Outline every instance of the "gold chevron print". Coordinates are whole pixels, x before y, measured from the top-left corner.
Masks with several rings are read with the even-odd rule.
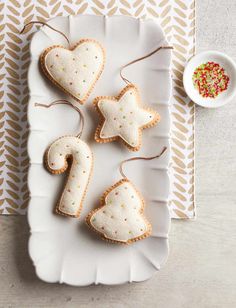
[[[195,216],[194,193],[194,105],[187,97],[183,89],[182,78],[185,61],[195,53],[195,2],[190,0],[112,0],[108,1],[94,0],[89,1],[77,0],[6,0],[0,4],[0,90],[0,154],[0,214],[25,214],[29,198],[27,187],[28,158],[26,149],[28,133],[28,128],[26,112],[28,99],[27,79],[27,72],[29,64],[29,44],[33,31],[32,27],[27,28],[25,41],[18,33],[23,24],[33,20],[45,21],[56,16],[64,16],[85,13],[110,16],[117,14],[139,17],[148,17],[157,20],[162,27],[168,39],[174,46],[173,57],[173,88],[172,110],[173,126],[171,134],[172,150],[172,166],[173,192],[171,198],[170,210],[173,218],[191,218]]]

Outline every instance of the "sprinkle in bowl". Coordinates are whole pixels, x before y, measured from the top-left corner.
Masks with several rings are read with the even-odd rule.
[[[236,66],[233,60],[225,54],[217,51],[206,51],[196,55],[190,59],[190,61],[186,64],[183,77],[183,82],[185,90],[192,101],[201,106],[209,108],[216,108],[224,105],[231,100],[236,94]]]

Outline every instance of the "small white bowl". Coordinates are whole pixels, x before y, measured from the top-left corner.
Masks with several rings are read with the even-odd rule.
[[[230,57],[223,53],[216,51],[206,51],[196,55],[187,63],[184,71],[183,80],[184,87],[187,94],[192,101],[201,106],[209,108],[216,108],[224,105],[228,102],[232,100],[232,99],[236,94],[236,66],[234,62]],[[225,69],[225,73],[229,76],[229,82],[227,90],[224,91],[214,98],[205,98],[200,95],[197,89],[195,89],[192,79],[195,69],[200,65],[209,61],[216,62]]]

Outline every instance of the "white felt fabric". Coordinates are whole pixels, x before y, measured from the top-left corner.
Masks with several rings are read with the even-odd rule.
[[[143,206],[143,202],[131,183],[129,182],[123,182],[111,191],[108,194],[105,199],[105,205],[93,214],[90,218],[90,223],[94,229],[102,233],[108,239],[114,240],[122,242],[126,242],[134,238],[139,237],[146,233],[149,229],[149,227],[143,216],[139,213]]]
[[[45,66],[50,76],[66,90],[74,96],[80,100],[83,100],[99,76],[103,68],[104,59],[104,55],[102,47],[97,43],[91,40],[80,43],[74,50],[70,50],[63,48],[57,47],[53,48],[46,54],[45,59]]]
[[[98,107],[103,115],[105,119],[105,121],[100,132],[100,138],[109,138],[118,136],[131,146],[136,148],[140,143],[140,132],[139,128],[153,121],[154,117],[154,113],[141,108],[139,100],[139,95],[135,87],[131,87],[121,97],[118,102],[116,100],[107,98],[101,98],[98,103]]]
[[[79,209],[84,196],[89,179],[93,162],[92,153],[88,145],[77,137],[73,136],[66,136],[58,139],[50,146],[47,155],[47,161],[49,168],[53,171],[59,171],[65,167],[65,163],[66,157],[71,156],[73,157],[72,165],[71,167],[69,176],[60,200],[59,206],[58,207],[60,211],[66,214],[72,215],[76,215]]]

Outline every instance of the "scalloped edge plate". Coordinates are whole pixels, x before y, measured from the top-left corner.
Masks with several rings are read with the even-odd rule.
[[[41,28],[33,37],[31,44],[31,62],[28,75],[30,94],[28,114],[30,129],[28,148],[30,163],[28,182],[31,197],[28,212],[28,221],[30,226],[29,253],[39,278],[50,283],[58,282],[76,286],[82,286],[99,283],[112,285],[135,281],[143,281],[149,278],[162,267],[168,257],[168,235],[170,224],[168,201],[170,186],[168,171],[170,156],[170,113],[169,108],[171,92],[171,51],[163,50],[149,58],[126,69],[125,75],[139,86],[143,100],[148,105],[158,110],[162,118],[160,124],[143,132],[143,147],[138,153],[131,153],[119,143],[97,144],[93,137],[98,120],[97,114],[91,102],[98,95],[115,95],[125,86],[117,71],[120,66],[149,52],[162,44],[167,44],[160,26],[151,20],[143,20],[122,16],[106,17],[102,16],[78,15],[79,16],[59,17],[52,19],[48,23],[68,35],[72,44],[84,37],[94,38],[100,41],[107,51],[105,69],[94,90],[85,105],[80,107],[85,116],[86,124],[83,139],[89,143],[95,156],[94,172],[84,204],[80,219],[66,218],[53,213],[54,206],[63,184],[63,176],[50,175],[43,166],[43,154],[48,145],[59,136],[74,133],[78,130],[78,115],[69,106],[59,106],[48,109],[35,107],[34,102],[49,103],[56,99],[67,97],[42,76],[38,63],[40,53],[50,45],[57,44],[67,46],[62,36],[45,27]],[[85,225],[84,219],[90,210],[98,206],[100,197],[106,189],[120,179],[118,165],[120,161],[129,157],[139,155],[149,156],[158,153],[165,144],[169,150],[159,159],[151,161],[138,161],[126,165],[126,172],[130,179],[142,194],[147,204],[145,212],[153,227],[152,236],[128,246],[116,245],[103,241]]]

